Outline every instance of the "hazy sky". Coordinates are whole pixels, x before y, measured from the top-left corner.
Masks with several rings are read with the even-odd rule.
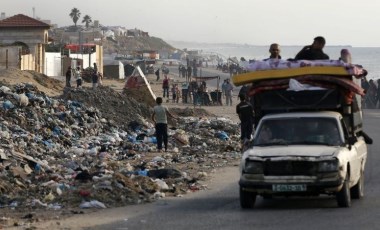
[[[0,11],[5,12],[7,17],[20,13],[33,17],[33,6],[36,16],[42,19],[48,19],[59,26],[65,26],[74,24],[69,14],[74,7],[78,8],[82,14],[77,24],[82,24],[82,17],[87,14],[94,20],[98,20],[103,25],[115,26],[119,25],[130,29],[135,27],[148,32],[152,36],[159,37],[166,40],[215,43],[232,43],[258,45],[267,45],[273,42],[277,42],[283,45],[301,45],[310,44],[315,36],[321,35],[325,37],[328,45],[380,46],[380,0],[258,0],[132,0],[67,0],[63,1],[53,0],[0,0]]]

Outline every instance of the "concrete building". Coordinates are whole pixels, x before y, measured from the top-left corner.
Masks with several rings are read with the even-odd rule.
[[[16,46],[20,47],[20,52],[16,57],[7,55],[6,56],[12,63],[14,58],[18,64],[20,69],[27,69],[36,71],[42,73],[44,69],[45,51],[45,46],[48,42],[48,32],[50,25],[30,17],[20,14],[0,20],[0,44],[2,44],[2,50],[6,49],[7,46]],[[0,60],[0,63],[4,63],[4,60]]]

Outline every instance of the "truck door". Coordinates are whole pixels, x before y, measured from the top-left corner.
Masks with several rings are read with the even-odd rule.
[[[353,182],[358,181],[356,180],[360,177],[361,163],[361,157],[359,156],[358,149],[360,149],[360,143],[357,141],[355,144],[351,145],[351,147],[347,149],[349,149],[349,156],[347,156],[349,160],[350,168],[350,181]],[[346,145],[349,145],[349,143],[347,143],[347,141],[350,135],[343,119],[342,117],[340,120],[341,125],[343,129],[344,136],[346,141]]]

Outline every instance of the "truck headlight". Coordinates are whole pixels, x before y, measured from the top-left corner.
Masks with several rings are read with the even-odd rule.
[[[338,171],[339,169],[339,163],[337,159],[334,160],[324,161],[319,162],[318,167],[318,171],[321,172],[331,172]]]
[[[253,174],[263,174],[263,162],[259,161],[253,161],[247,160],[245,164],[245,166],[244,170],[246,173]]]

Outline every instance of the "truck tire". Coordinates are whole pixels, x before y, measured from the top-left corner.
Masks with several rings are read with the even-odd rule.
[[[245,191],[240,187],[239,189],[240,201],[240,205],[242,209],[252,209],[254,206],[256,199],[257,193]]]
[[[360,177],[356,185],[355,186],[351,188],[351,198],[356,199],[362,199],[360,198],[364,197],[364,173],[361,171]]]
[[[339,207],[350,207],[351,205],[351,197],[349,185],[349,181],[350,179],[348,171],[345,179],[343,183],[343,185],[341,189],[336,195],[336,199]]]

